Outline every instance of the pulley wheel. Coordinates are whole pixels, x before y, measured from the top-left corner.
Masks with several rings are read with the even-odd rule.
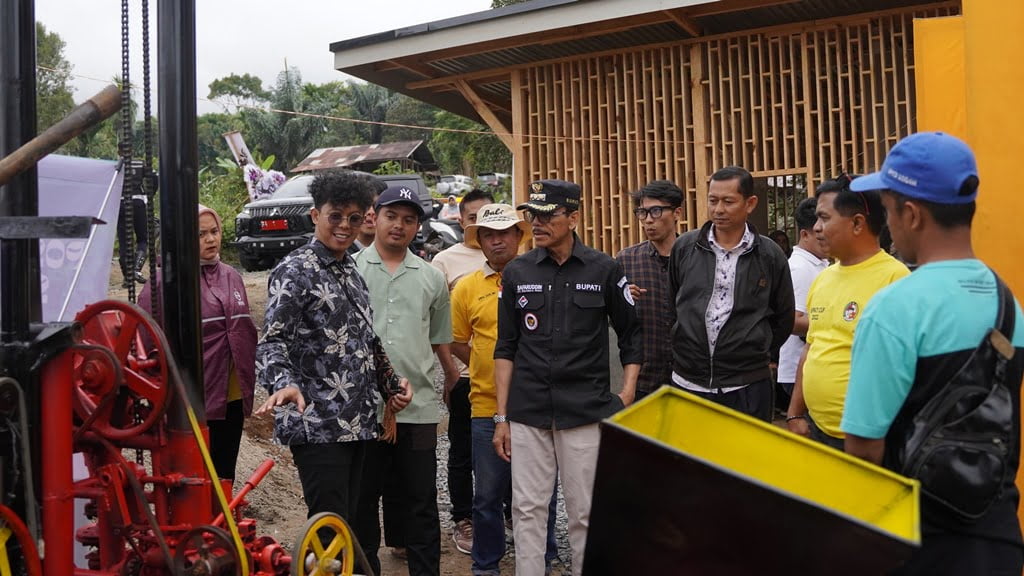
[[[145,432],[161,419],[167,406],[170,392],[167,359],[168,345],[162,332],[153,319],[138,306],[122,301],[106,300],[88,306],[76,316],[76,321],[82,325],[83,344],[105,348],[111,352],[118,367],[113,367],[95,351],[79,353],[75,360],[73,405],[77,416],[83,421],[91,420],[91,429],[109,440],[125,440]]]
[[[175,551],[174,564],[174,574],[182,576],[241,576],[241,562],[238,552],[230,533],[218,527],[207,525],[194,528],[186,532],[178,542]]]
[[[337,575],[350,576],[354,573],[355,545],[350,527],[339,515],[326,512],[313,515],[303,527],[303,532],[293,549],[291,576],[330,576]]]

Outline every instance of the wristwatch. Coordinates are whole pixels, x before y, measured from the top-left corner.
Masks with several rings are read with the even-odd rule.
[[[496,424],[501,423],[505,423],[509,420],[507,420],[507,415],[494,414],[493,418],[493,422]]]

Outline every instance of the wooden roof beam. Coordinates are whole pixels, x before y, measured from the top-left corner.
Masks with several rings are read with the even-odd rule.
[[[691,17],[687,15],[680,9],[675,9],[673,10],[666,10],[662,12],[667,16],[677,25],[691,36],[694,37],[699,37],[703,34],[700,25]]]
[[[387,60],[374,67],[378,71],[389,71],[401,69],[411,72],[426,79],[431,79],[435,77],[436,70],[419,61],[413,61],[410,59],[395,59]]]
[[[469,83],[463,80],[455,80],[455,86],[463,96],[473,107],[484,121],[501,141],[508,148],[510,152],[514,152],[513,147],[512,130],[501,122],[484,100],[480,97]]]

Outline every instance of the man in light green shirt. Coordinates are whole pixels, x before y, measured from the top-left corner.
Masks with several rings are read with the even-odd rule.
[[[440,416],[438,395],[433,386],[435,352],[445,373],[446,386],[453,384],[460,377],[451,355],[452,328],[449,295],[444,275],[408,249],[425,214],[414,192],[402,186],[391,186],[380,195],[375,208],[376,236],[373,243],[358,254],[355,259],[369,289],[375,332],[381,340],[396,372],[410,381],[414,399],[397,417],[397,438],[394,443],[374,442],[367,449],[355,526],[356,534],[375,573],[380,573],[379,557],[380,535],[378,500],[383,495],[385,511],[385,532],[388,546],[406,548],[410,575],[439,575],[440,553],[440,529],[436,487],[436,460],[437,426]]]

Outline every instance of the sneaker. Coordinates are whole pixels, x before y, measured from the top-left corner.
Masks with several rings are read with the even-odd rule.
[[[452,538],[457,550],[465,554],[471,554],[473,542],[473,528],[472,521],[468,519],[463,519],[456,523],[452,533]]]

